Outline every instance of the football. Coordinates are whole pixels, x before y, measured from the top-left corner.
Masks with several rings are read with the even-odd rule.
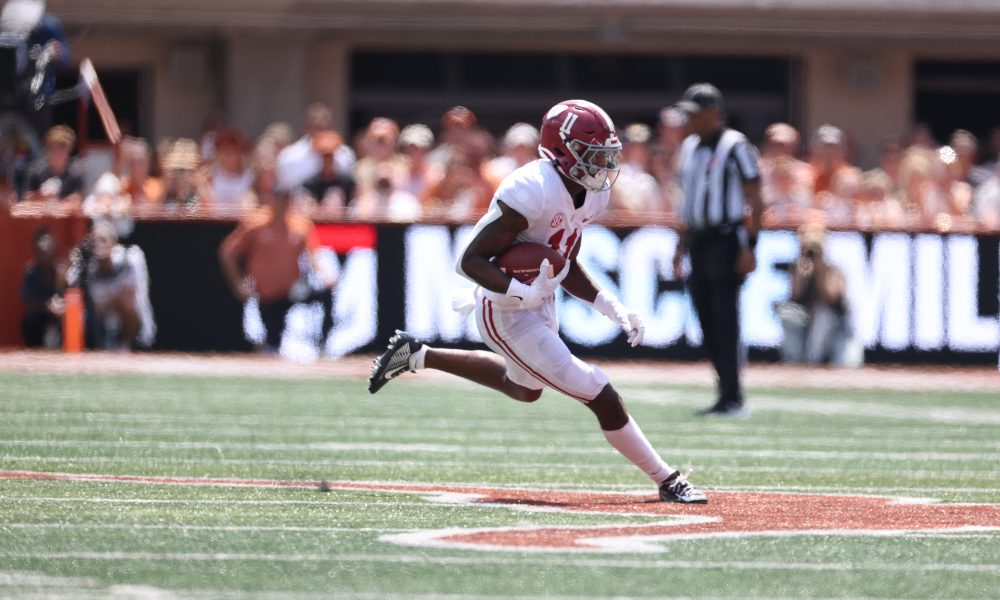
[[[524,242],[515,244],[495,259],[496,264],[504,273],[525,284],[529,284],[539,275],[539,266],[544,259],[548,259],[550,266],[550,277],[561,271],[565,264],[565,258],[551,247],[537,243]]]

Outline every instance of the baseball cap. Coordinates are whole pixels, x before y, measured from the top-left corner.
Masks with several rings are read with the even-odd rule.
[[[537,128],[527,123],[519,122],[509,128],[506,133],[503,139],[503,143],[504,147],[528,146],[532,148],[536,147],[539,142],[539,132]]]
[[[627,126],[623,132],[625,141],[629,143],[647,143],[652,135],[649,127],[642,123],[632,123]]]
[[[799,135],[795,128],[786,123],[779,122],[769,125],[765,131],[765,138],[769,141],[777,143],[792,144],[797,144],[799,140]]]
[[[410,145],[422,148],[431,148],[434,143],[434,136],[432,131],[427,125],[420,123],[406,125],[402,130],[399,139],[399,146],[404,147]]]
[[[663,109],[660,113],[660,125],[667,127],[683,127],[687,121],[687,116],[685,112],[674,106],[671,106]]]
[[[814,142],[817,144],[831,144],[835,145],[843,143],[843,133],[838,127],[828,124],[824,124],[817,129],[814,135]]]
[[[687,113],[695,113],[713,107],[722,107],[722,96],[720,91],[713,85],[709,83],[697,83],[690,86],[685,92],[681,100],[675,106],[679,109]]]

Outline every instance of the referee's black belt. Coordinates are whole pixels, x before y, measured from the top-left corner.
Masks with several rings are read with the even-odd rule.
[[[735,232],[744,225],[742,221],[737,223],[733,223],[709,226],[705,227],[688,227],[687,234],[689,238],[700,238],[725,236]]]

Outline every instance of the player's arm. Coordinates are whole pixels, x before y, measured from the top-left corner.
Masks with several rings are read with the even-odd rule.
[[[590,304],[599,312],[603,314],[618,325],[625,333],[629,344],[634,348],[643,342],[644,334],[644,324],[636,312],[627,308],[610,292],[606,290],[599,290],[577,260],[582,240],[582,234],[570,254],[571,265],[568,273],[561,286],[570,294]]]
[[[246,232],[241,224],[235,231],[225,238],[219,249],[220,266],[234,296],[244,303],[249,298],[249,291],[246,281],[246,276],[242,267],[243,254],[240,249],[245,246]]]
[[[570,253],[569,257],[571,264],[567,277],[562,281],[562,288],[575,297],[587,303],[593,304],[599,292],[598,289],[582,266],[578,263],[577,258],[581,247],[582,235],[578,237],[574,247]]]
[[[528,222],[525,217],[502,202],[498,200],[499,213],[477,230],[473,238],[466,248],[459,262],[460,273],[487,290],[502,294],[507,293],[513,279],[500,270],[491,259],[501,254],[513,244],[518,234],[528,228]]]

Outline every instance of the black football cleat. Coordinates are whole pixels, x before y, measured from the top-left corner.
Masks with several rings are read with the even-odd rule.
[[[380,390],[389,380],[395,378],[406,370],[410,370],[409,361],[411,355],[420,350],[423,344],[407,332],[396,330],[395,335],[390,339],[386,350],[382,355],[375,359],[368,381],[368,391],[373,394]]]
[[[687,504],[707,504],[708,500],[707,496],[702,492],[693,486],[679,471],[675,471],[659,488],[659,494],[661,501],[682,503]]]

